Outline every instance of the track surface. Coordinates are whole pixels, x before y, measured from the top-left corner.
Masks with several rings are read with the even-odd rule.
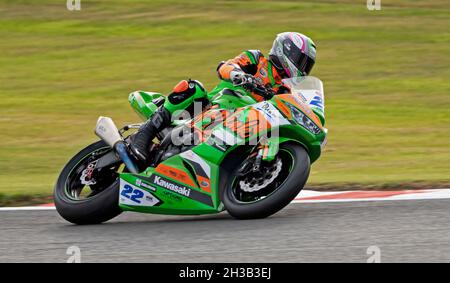
[[[74,245],[81,247],[81,262],[366,262],[369,257],[366,253],[369,246],[378,246],[381,250],[381,262],[450,262],[450,200],[446,200],[419,200],[372,202],[304,204],[292,204],[276,215],[264,220],[238,221],[231,218],[225,213],[219,215],[204,217],[184,217],[145,215],[126,213],[106,224],[93,226],[76,226],[68,224],[61,219],[55,211],[26,211],[0,212],[0,262],[65,262],[69,257],[66,253],[67,248]]]

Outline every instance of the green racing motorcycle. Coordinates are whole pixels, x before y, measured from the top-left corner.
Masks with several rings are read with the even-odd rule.
[[[254,219],[268,217],[288,205],[302,190],[309,176],[311,164],[319,158],[326,143],[327,129],[325,128],[323,83],[317,78],[313,77],[289,78],[282,83],[290,88],[290,93],[275,95],[269,100],[256,102],[244,88],[223,81],[209,94],[212,104],[191,119],[176,119],[170,126],[159,133],[153,142],[150,153],[150,161],[146,168],[139,168],[128,148],[133,130],[139,128],[140,124],[128,125],[119,130],[110,118],[100,116],[95,131],[101,140],[88,146],[73,157],[62,170],[55,185],[54,200],[58,213],[69,222],[77,224],[97,224],[110,220],[124,211],[173,215],[198,215],[219,213],[225,210],[236,219]],[[160,93],[138,91],[130,94],[129,101],[132,107],[143,120],[147,120],[158,107],[164,103],[165,97]],[[270,90],[260,87],[255,89],[261,93]]]

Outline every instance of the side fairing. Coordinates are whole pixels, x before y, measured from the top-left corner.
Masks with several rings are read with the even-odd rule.
[[[150,168],[145,172],[139,175],[129,174],[121,174],[120,194],[119,203],[120,207],[124,210],[141,212],[167,214],[190,215],[216,213],[223,209],[217,192],[215,178],[218,174],[217,167],[204,160],[192,151],[187,151],[181,155],[173,156],[162,163],[155,168]]]
[[[220,166],[226,157],[238,147],[243,146],[257,146],[263,139],[269,139],[268,144],[275,145],[272,149],[276,150],[279,144],[287,141],[300,142],[307,150],[313,163],[321,154],[321,145],[326,135],[326,130],[317,135],[310,132],[295,122],[294,118],[288,105],[293,105],[319,125],[321,130],[325,130],[320,123],[319,118],[315,116],[309,107],[300,104],[289,96],[285,95],[276,97],[270,101],[266,101],[235,109],[222,109],[216,106],[190,121],[186,124],[198,138],[199,144],[180,154],[170,157],[155,168],[149,168],[143,173],[138,175],[123,173],[121,177],[119,206],[124,210],[153,213],[188,215],[216,213],[224,209],[219,197],[220,185]],[[275,154],[269,148],[268,152]]]

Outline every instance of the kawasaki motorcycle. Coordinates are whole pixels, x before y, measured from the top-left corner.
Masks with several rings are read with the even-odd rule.
[[[174,215],[195,215],[219,213],[224,210],[237,219],[254,219],[268,217],[288,205],[301,191],[308,179],[311,164],[318,159],[326,143],[327,129],[325,129],[323,84],[317,77],[290,78],[282,82],[290,89],[289,93],[277,95],[268,100],[258,102],[242,87],[223,81],[209,94],[212,103],[193,118],[176,118],[171,125],[159,133],[152,143],[149,164],[144,168],[135,164],[135,159],[129,150],[130,138],[140,124],[128,125],[119,130],[110,118],[100,116],[95,131],[101,140],[90,145],[74,156],[62,170],[55,186],[54,199],[58,213],[67,221],[77,224],[95,224],[107,221],[126,211]],[[157,108],[164,103],[165,97],[159,93],[138,91],[130,94],[129,101],[132,107],[143,120],[147,120]],[[254,91],[263,94],[273,91],[258,85]]]

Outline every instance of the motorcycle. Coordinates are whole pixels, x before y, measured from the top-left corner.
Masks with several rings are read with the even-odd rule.
[[[172,215],[198,215],[219,213],[225,210],[233,217],[239,219],[255,219],[268,217],[288,205],[302,190],[309,176],[311,164],[319,158],[326,143],[327,130],[325,126],[323,85],[319,78],[311,77],[290,78],[283,81],[290,91],[263,101],[255,101],[245,88],[223,81],[210,94],[212,103],[191,119],[180,118],[173,121],[171,125],[159,133],[151,145],[149,162],[145,168],[140,168],[128,148],[132,134],[141,124],[128,125],[118,130],[111,118],[100,117],[94,132],[102,139],[86,147],[73,157],[62,170],[55,185],[54,198],[56,209],[63,218],[74,224],[97,224],[110,220],[124,211]],[[129,95],[130,105],[143,120],[147,120],[166,99],[161,93],[138,91]],[[272,90],[256,84],[254,91],[266,97]]]

